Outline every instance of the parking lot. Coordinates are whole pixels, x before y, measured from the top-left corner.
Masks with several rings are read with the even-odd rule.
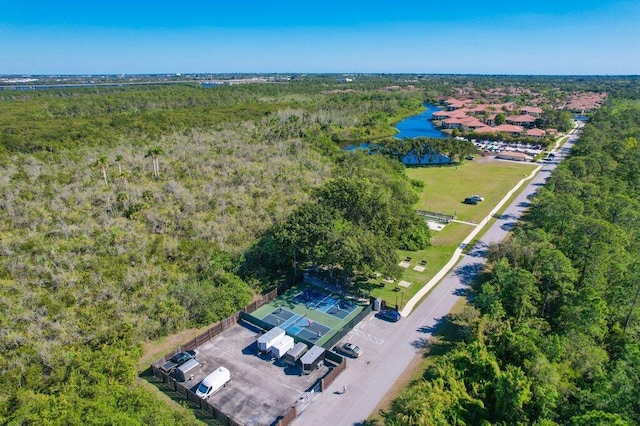
[[[310,375],[301,376],[299,367],[282,366],[276,361],[271,360],[268,356],[258,355],[256,340],[261,334],[260,330],[244,323],[239,323],[196,349],[197,358],[202,367],[194,369],[193,378],[182,384],[194,392],[202,379],[222,365],[231,371],[231,380],[227,385],[216,392],[208,399],[209,403],[232,418],[238,423],[248,425],[269,425],[287,409],[296,403],[300,397],[326,373],[328,368],[322,365]]]
[[[510,151],[521,152],[535,157],[541,153],[545,147],[539,144],[535,145],[527,143],[522,143],[514,142],[510,143],[499,141],[476,140],[472,140],[475,146],[482,151],[495,152],[497,153],[501,152]]]
[[[373,311],[366,317],[336,345],[349,342],[360,347],[363,352],[358,358],[350,359],[345,370],[332,385],[315,400],[309,406],[293,424],[297,426],[336,424],[348,424],[335,421],[342,413],[349,418],[353,417],[352,410],[356,410],[362,401],[375,401],[374,406],[382,397],[386,391],[380,389],[379,381],[395,381],[406,367],[407,357],[411,358],[421,350],[415,347],[408,356],[403,349],[398,346],[409,346],[402,337],[407,329],[416,330],[409,320],[404,318],[397,322],[390,322],[377,317]],[[349,399],[342,394],[343,386],[347,386]],[[402,356],[395,357],[399,350]]]

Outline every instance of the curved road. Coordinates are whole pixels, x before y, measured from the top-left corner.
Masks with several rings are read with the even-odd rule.
[[[556,150],[555,162],[546,163],[518,196],[490,228],[468,254],[464,255],[456,265],[439,283],[409,316],[396,323],[388,323],[371,315],[363,320],[346,339],[364,348],[364,353],[359,359],[348,359],[348,367],[331,386],[327,391],[315,395],[313,400],[293,424],[302,426],[357,425],[366,420],[403,372],[415,358],[421,354],[423,344],[442,318],[446,316],[484,265],[488,246],[503,240],[529,205],[529,198],[543,184],[560,161],[565,158],[577,137],[579,127],[573,130],[564,146]],[[347,393],[342,393],[343,385],[347,385]]]

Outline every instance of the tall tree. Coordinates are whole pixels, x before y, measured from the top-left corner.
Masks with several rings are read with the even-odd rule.
[[[106,170],[108,166],[108,160],[107,156],[103,155],[100,155],[96,161],[95,165],[99,167],[100,167],[103,177],[106,186],[108,184],[107,178],[107,174]]]
[[[154,176],[155,178],[159,178],[159,162],[158,157],[164,153],[163,149],[159,146],[158,146],[148,149],[145,158],[152,158],[154,172]]]
[[[115,158],[115,162],[117,163],[118,167],[118,172],[121,177],[122,174],[122,166],[121,164],[124,159],[124,156],[121,154],[117,154]]]

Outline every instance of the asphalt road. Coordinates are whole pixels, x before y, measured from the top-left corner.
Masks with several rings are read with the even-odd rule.
[[[349,359],[346,369],[326,392],[318,394],[293,424],[306,426],[323,425],[357,425],[366,420],[403,372],[416,357],[421,355],[423,345],[438,324],[449,312],[484,265],[486,252],[489,245],[503,240],[529,205],[529,199],[548,178],[552,170],[566,157],[576,138],[573,132],[564,146],[556,151],[555,161],[546,163],[538,173],[484,235],[468,254],[463,256],[455,266],[412,313],[409,317],[401,319],[398,323],[389,323],[371,315],[363,320],[346,339],[362,347],[365,353],[357,359]],[[342,393],[343,385],[347,385],[347,393]]]

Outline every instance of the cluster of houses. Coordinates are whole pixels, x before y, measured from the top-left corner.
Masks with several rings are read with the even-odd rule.
[[[605,92],[601,93],[587,92],[586,93],[574,94],[569,97],[566,103],[562,108],[577,114],[582,114],[594,111],[599,108],[607,97],[607,93]]]
[[[478,91],[472,87],[458,89],[458,94],[448,99],[441,99],[445,106],[445,110],[434,113],[432,119],[438,122],[443,129],[459,129],[466,132],[473,132],[477,134],[502,132],[518,137],[542,138],[546,136],[553,136],[557,133],[557,129],[541,129],[536,127],[537,119],[545,112],[538,105],[551,105],[556,109],[568,110],[575,114],[582,114],[591,112],[600,107],[607,97],[607,93],[599,93],[591,92],[570,94],[562,99],[549,100],[527,88],[515,87],[487,89],[482,91]],[[512,98],[515,96],[526,99],[529,106],[519,106],[512,102],[502,102],[498,99]],[[499,114],[505,117],[504,123],[496,124],[496,118]]]
[[[486,104],[474,104],[473,100],[460,100],[451,98],[444,100],[446,106],[445,110],[433,113],[432,119],[441,123],[441,127],[448,129],[459,129],[465,131],[470,131],[478,134],[503,132],[513,136],[521,136],[537,138],[541,138],[556,130],[553,129],[543,130],[535,127],[536,121],[544,111],[540,108],[531,106],[517,107],[514,103]],[[496,118],[499,114],[505,114],[505,124],[496,124]]]

